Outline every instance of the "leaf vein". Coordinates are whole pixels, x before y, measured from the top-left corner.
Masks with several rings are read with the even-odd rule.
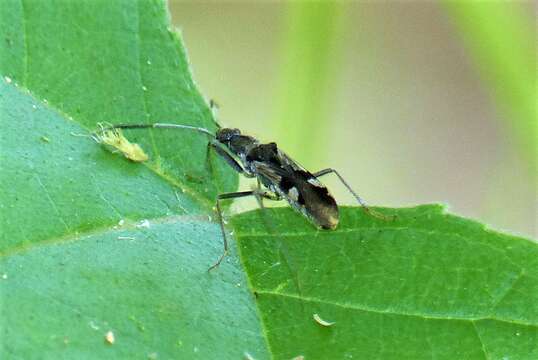
[[[442,316],[431,314],[426,314],[388,310],[375,309],[364,305],[362,306],[346,303],[335,302],[308,296],[285,293],[263,290],[255,290],[258,295],[264,295],[279,296],[303,301],[312,302],[333,306],[349,310],[352,310],[383,315],[393,315],[420,318],[426,320],[457,321],[464,321],[474,322],[486,320],[491,320],[506,323],[525,326],[534,327],[538,328],[538,324],[522,322],[524,321],[508,320],[490,316],[484,317],[456,317]]]
[[[485,345],[482,339],[476,326],[476,324],[473,320],[472,324],[474,331],[475,332],[479,342],[480,342],[481,348],[482,351],[485,359],[488,360],[489,358],[489,357],[486,350]]]
[[[76,231],[68,234],[64,234],[60,236],[50,238],[36,242],[28,243],[27,242],[3,252],[0,252],[0,259],[26,252],[40,247],[72,242],[86,239],[90,237],[108,232],[118,231],[118,232],[138,229],[136,223],[143,219],[128,219],[124,218],[125,224],[120,227],[115,223],[111,224],[107,224],[101,227],[94,228],[81,232]],[[154,225],[177,222],[195,221],[204,222],[210,222],[207,215],[169,215],[161,217],[149,219],[152,225]]]
[[[517,275],[506,288],[502,294],[500,295],[498,299],[494,301],[491,307],[491,311],[494,312],[494,311],[508,295],[514,287],[519,280],[525,275],[525,271],[526,270],[522,269],[521,270]]]
[[[68,232],[72,230],[70,228],[64,219],[55,202],[51,196],[48,190],[43,183],[40,178],[38,173],[35,173],[35,177],[38,183],[43,190],[49,202],[57,215],[59,220],[62,222]]]

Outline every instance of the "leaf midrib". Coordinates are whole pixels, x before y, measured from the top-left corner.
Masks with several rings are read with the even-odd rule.
[[[308,302],[314,302],[320,304],[328,305],[348,310],[360,311],[368,313],[412,317],[428,320],[459,321],[475,323],[480,321],[491,320],[511,324],[537,328],[538,330],[538,324],[525,322],[525,321],[501,319],[493,316],[473,317],[443,317],[439,315],[418,313],[404,312],[392,310],[386,310],[376,309],[369,306],[335,302],[308,296],[262,290],[255,290],[258,295],[263,295],[278,296]]]
[[[91,237],[112,232],[127,231],[140,230],[137,224],[141,219],[134,219],[124,218],[125,223],[121,226],[116,223],[106,225],[99,227],[95,227],[84,231],[71,233],[60,236],[34,242],[26,243],[12,248],[6,251],[0,252],[0,259],[2,259],[28,252],[37,248],[54,245],[71,243],[84,240]],[[212,223],[208,217],[204,215],[169,215],[164,217],[144,218],[150,221],[150,225],[154,225],[170,223],[180,223],[190,221],[196,221],[202,223]]]

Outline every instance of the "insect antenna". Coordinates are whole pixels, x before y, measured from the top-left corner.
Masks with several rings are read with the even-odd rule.
[[[188,125],[173,124],[165,123],[156,123],[152,124],[120,124],[102,128],[100,131],[104,131],[116,129],[141,129],[154,128],[177,129],[182,129],[191,130],[203,133],[209,136],[213,139],[215,139],[215,135],[207,129],[201,127],[197,127]]]

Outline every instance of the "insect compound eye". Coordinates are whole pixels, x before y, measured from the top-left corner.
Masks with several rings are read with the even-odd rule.
[[[232,138],[241,134],[240,130],[235,128],[221,128],[223,129],[219,129],[216,135],[218,141],[221,142],[227,142],[231,140]]]

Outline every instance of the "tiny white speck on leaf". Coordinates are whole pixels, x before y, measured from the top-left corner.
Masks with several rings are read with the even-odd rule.
[[[255,360],[253,356],[247,352],[244,352],[244,354],[245,360]]]
[[[147,91],[148,90],[146,86],[142,86],[142,90],[145,91]]]
[[[3,275],[2,273],[2,279],[4,279],[4,280],[8,278],[8,276],[5,272]]]
[[[7,84],[8,82],[8,84],[12,83],[12,79],[10,77],[6,76],[4,78]]]
[[[150,223],[149,220],[145,219],[141,221],[135,226],[138,228],[148,228],[150,227]]]
[[[120,219],[122,220],[119,220],[118,224],[119,226],[123,226],[125,224],[125,220],[124,219]]]
[[[327,327],[331,326],[335,324],[335,322],[329,322],[324,320],[317,314],[313,314],[313,319],[319,324],[323,326]]]
[[[115,342],[115,337],[113,332],[112,331],[108,331],[105,335],[105,339],[107,343],[112,344],[116,343]]]
[[[151,65],[153,63],[149,60],[147,60],[147,65]]]

